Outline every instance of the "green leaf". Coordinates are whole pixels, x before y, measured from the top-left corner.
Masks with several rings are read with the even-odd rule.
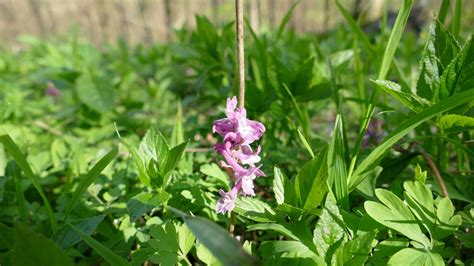
[[[114,158],[118,154],[118,150],[115,146],[112,150],[99,160],[87,174],[81,177],[81,180],[78,186],[74,192],[71,199],[65,209],[65,221],[73,209],[76,203],[79,198],[87,189],[92,183],[100,174],[104,169]]]
[[[94,239],[77,227],[71,224],[69,224],[72,229],[96,252],[102,257],[109,263],[112,265],[120,265],[120,266],[124,265],[124,266],[129,264],[126,260],[109,249],[101,243],[98,241]]]
[[[343,243],[342,245],[336,252],[334,259],[337,263],[337,265],[364,265],[367,259],[372,248],[372,243],[376,235],[376,231],[371,231],[358,235],[350,241]]]
[[[307,210],[312,210],[316,208],[322,201],[327,190],[326,182],[327,176],[327,149],[324,149],[314,158],[308,162],[304,164],[304,165],[296,177],[295,182],[295,189],[297,198],[303,208]]]
[[[178,232],[178,240],[179,248],[182,254],[182,255],[186,256],[186,255],[192,248],[195,242],[196,237],[193,235],[188,226],[184,223],[179,227]]]
[[[263,260],[263,265],[326,265],[324,261],[312,251],[307,247],[301,243],[297,241],[269,241],[267,242],[263,242],[259,248],[259,253],[262,254]]]
[[[313,242],[312,235],[310,229],[306,223],[299,221],[290,221],[292,222],[267,223],[263,223],[255,224],[247,226],[247,231],[262,230],[270,230],[275,231],[282,234],[291,239],[299,241],[311,250],[316,252],[316,247]]]
[[[414,112],[418,113],[430,106],[430,102],[427,100],[417,95],[409,93],[403,92],[400,85],[396,83],[390,81],[384,80],[370,80],[377,85],[382,89],[388,94],[392,96]]]
[[[57,245],[64,249],[67,249],[81,241],[81,238],[79,234],[70,228],[69,224],[73,225],[80,229],[83,232],[88,235],[92,234],[100,223],[104,219],[105,215],[100,215],[92,217],[73,221],[71,221],[67,224],[63,224],[56,233],[53,238],[53,239]]]
[[[127,206],[128,212],[130,216],[130,221],[133,222],[139,217],[153,209],[161,205],[168,200],[170,196],[167,192],[163,191],[158,191],[155,193],[141,193],[133,197],[127,201]]]
[[[373,256],[375,257],[386,258],[390,257],[396,253],[397,252],[409,246],[409,240],[405,238],[390,238],[383,241],[382,241],[375,247]]]
[[[417,218],[422,221],[422,225],[431,233],[434,231],[435,223],[435,210],[434,208],[432,194],[428,187],[422,183],[418,181],[406,181],[403,185],[405,190],[404,195],[406,202],[407,200],[408,205]]]
[[[273,222],[276,218],[276,214],[272,207],[266,203],[256,198],[250,197],[238,197],[235,202],[235,206],[234,211],[240,215],[252,220],[259,222]]]
[[[468,90],[472,90],[474,86],[474,46],[472,43],[472,36],[470,36],[461,50],[451,62],[441,76],[440,95],[439,94],[440,99],[444,99],[456,93]]]
[[[37,191],[40,195],[46,208],[52,229],[53,233],[57,231],[57,219],[53,212],[53,211],[47,197],[42,188],[40,183],[36,176],[33,172],[25,157],[22,153],[19,148],[13,140],[9,135],[0,135],[0,143],[2,143],[4,147],[13,158],[16,162],[19,167],[30,180]]]
[[[383,204],[376,202],[366,201],[364,205],[365,209],[371,218],[383,225],[399,232],[411,239],[416,241],[428,248],[432,245],[429,240],[422,232],[415,218],[403,201],[390,191],[382,189],[376,189],[375,192],[377,197]]]
[[[30,229],[18,225],[16,228],[16,239],[13,254],[13,265],[26,265],[49,266],[59,266],[74,265],[73,260],[52,241],[42,235],[35,232]]]
[[[393,255],[388,262],[388,265],[416,265],[437,266],[441,266],[445,265],[443,259],[440,254],[434,253],[430,253],[426,250],[410,248],[405,248]]]
[[[446,114],[448,115],[444,115],[439,118],[439,124],[441,128],[445,131],[459,131],[470,130],[474,129],[474,119],[473,117],[454,114]]]
[[[103,75],[98,75],[90,73],[85,73],[76,80],[76,93],[80,100],[91,109],[100,113],[104,113],[109,111],[113,109],[114,105],[114,87],[112,83],[109,78]]]
[[[428,108],[416,115],[406,120],[400,124],[398,128],[391,132],[380,145],[375,148],[360,164],[349,179],[349,191],[353,190],[377,165],[389,149],[399,140],[411,131],[411,130],[432,117],[456,107],[474,100],[474,89],[473,89],[458,93]]]
[[[341,214],[336,204],[335,196],[331,193],[328,193],[326,199],[325,204],[315,228],[313,234],[313,241],[316,246],[317,251],[320,256],[324,256],[326,262],[330,263],[333,255],[337,249],[340,245],[347,241],[347,235],[345,229],[346,227]]]
[[[409,166],[411,161],[420,154],[413,152],[404,153],[397,157],[388,156],[381,160],[380,166],[384,169],[380,173],[377,178],[377,184],[380,184],[392,182],[403,173],[404,170]]]
[[[197,243],[196,246],[196,253],[198,258],[207,265],[212,266],[219,266],[224,265],[219,262],[219,261],[205,246],[199,243]]]
[[[431,23],[426,44],[419,65],[419,75],[416,90],[417,95],[431,101],[436,100],[439,96],[440,77],[443,73],[451,61],[459,51],[459,46],[456,40],[438,20],[434,19]]]
[[[0,249],[12,249],[15,243],[15,231],[14,229],[7,226],[2,223],[0,223]]]
[[[281,170],[281,169],[276,166],[274,168],[274,174],[273,189],[275,194],[275,198],[277,202],[280,206],[281,204],[286,203],[293,206],[297,206],[297,199],[295,189],[293,184],[286,176]]]
[[[428,187],[419,181],[408,181],[404,183],[405,193],[405,199],[413,213],[421,220],[421,222],[431,234],[432,238],[439,240],[453,233],[461,224],[462,218],[458,215],[454,216],[454,208],[449,198],[444,198],[440,200],[435,211],[435,209],[432,194]]]
[[[336,118],[335,124],[332,135],[331,141],[329,145],[327,164],[328,164],[328,181],[329,186],[334,187],[335,196],[339,204],[341,205],[343,209],[349,209],[348,191],[347,182],[347,172],[345,160],[344,155],[345,154],[344,147],[344,136],[343,129],[342,118],[339,113]]]
[[[176,228],[172,222],[168,222],[168,223],[151,227],[150,234],[152,237],[148,242],[150,245],[156,252],[150,259],[153,263],[157,264],[168,265],[175,265],[178,261],[178,251],[179,249],[178,236]]]
[[[188,142],[184,142],[174,147],[170,150],[166,159],[162,165],[160,165],[160,170],[161,174],[163,177],[163,183],[165,186],[168,184],[169,176],[172,170],[174,170],[178,164],[184,152]]]
[[[311,146],[299,128],[298,130],[298,134],[301,141],[308,152],[310,153],[312,159],[313,157],[314,159],[315,155],[311,147]]]
[[[433,239],[442,239],[447,236],[455,232],[462,223],[462,219],[460,215],[454,215],[454,207],[450,199],[446,197],[446,198],[441,199],[437,205],[436,216],[437,217],[435,229],[433,233]]]
[[[226,189],[226,190],[230,190],[229,181],[229,179],[227,175],[221,169],[217,164],[213,163],[211,164],[207,164],[201,165],[200,170],[200,172],[206,175],[214,178],[218,180]]]
[[[256,265],[257,263],[256,259],[244,251],[240,243],[229,235],[226,230],[225,230],[218,225],[206,219],[199,217],[192,217],[176,209],[170,207],[170,210],[180,215],[199,242],[206,246],[213,255],[220,260],[221,263],[225,265]]]

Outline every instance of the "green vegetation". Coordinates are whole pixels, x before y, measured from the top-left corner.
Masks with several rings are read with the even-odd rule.
[[[460,2],[454,6],[452,23],[444,21],[449,10],[442,0],[442,21],[435,19],[419,34],[404,29],[414,1],[404,0],[393,28],[384,23],[380,32],[365,32],[341,4],[337,6],[348,23],[322,36],[307,34],[298,35],[286,29],[291,9],[276,31],[256,33],[246,24],[246,108],[248,117],[262,122],[267,130],[260,141],[264,176],[255,179],[255,197],[238,196],[233,215],[217,214],[215,210],[220,188],[228,192],[231,186],[227,172],[218,165],[221,157],[212,150],[219,138],[212,134],[212,122],[223,117],[226,98],[238,94],[234,23],[217,28],[204,17],[196,16],[197,29],[176,31],[176,41],[164,44],[130,47],[123,40],[99,49],[77,37],[46,41],[24,36],[19,41],[21,49],[15,52],[5,47],[0,49],[0,265],[204,265],[386,265],[471,265],[474,261],[474,182],[473,167],[474,45],[471,37],[461,32]],[[233,236],[227,231],[235,225]]]

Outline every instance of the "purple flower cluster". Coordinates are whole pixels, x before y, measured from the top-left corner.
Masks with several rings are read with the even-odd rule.
[[[220,119],[214,122],[212,130],[223,137],[224,143],[219,143],[215,145],[215,150],[224,157],[225,161],[220,161],[221,165],[231,176],[233,183],[233,187],[230,192],[219,191],[221,198],[217,201],[216,210],[217,213],[225,213],[233,210],[235,200],[239,194],[255,196],[253,180],[257,177],[265,175],[259,168],[263,165],[255,166],[261,159],[259,155],[261,148],[259,145],[254,152],[250,145],[261,137],[265,131],[264,125],[259,122],[247,119],[245,108],[237,108],[237,100],[235,96],[231,99],[228,97],[226,111],[227,118]]]

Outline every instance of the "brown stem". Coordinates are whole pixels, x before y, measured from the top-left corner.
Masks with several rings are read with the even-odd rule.
[[[229,231],[229,233],[232,235],[234,235],[234,231],[235,225],[234,227],[235,221],[235,214],[232,210],[230,213]]]
[[[243,0],[235,0],[236,8],[236,29],[237,51],[238,75],[239,100],[239,108],[244,108],[245,98],[245,87],[244,64],[244,43],[243,20]]]
[[[424,158],[427,162],[434,174],[436,178],[436,180],[439,186],[444,197],[449,197],[448,192],[445,185],[440,173],[436,165],[432,159],[429,154],[428,154],[422,149],[420,149],[422,154]]]

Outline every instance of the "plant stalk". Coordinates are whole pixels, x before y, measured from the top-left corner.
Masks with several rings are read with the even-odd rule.
[[[436,178],[436,180],[440,188],[443,195],[443,197],[449,197],[449,195],[447,189],[440,173],[436,165],[432,159],[429,154],[428,154],[422,149],[420,149],[423,156],[426,161],[433,172]]]
[[[238,96],[239,104],[239,108],[244,108],[245,98],[245,85],[244,52],[244,43],[243,20],[244,22],[243,13],[243,0],[235,0],[236,10],[236,30],[237,52],[238,75],[238,79],[239,97]]]

